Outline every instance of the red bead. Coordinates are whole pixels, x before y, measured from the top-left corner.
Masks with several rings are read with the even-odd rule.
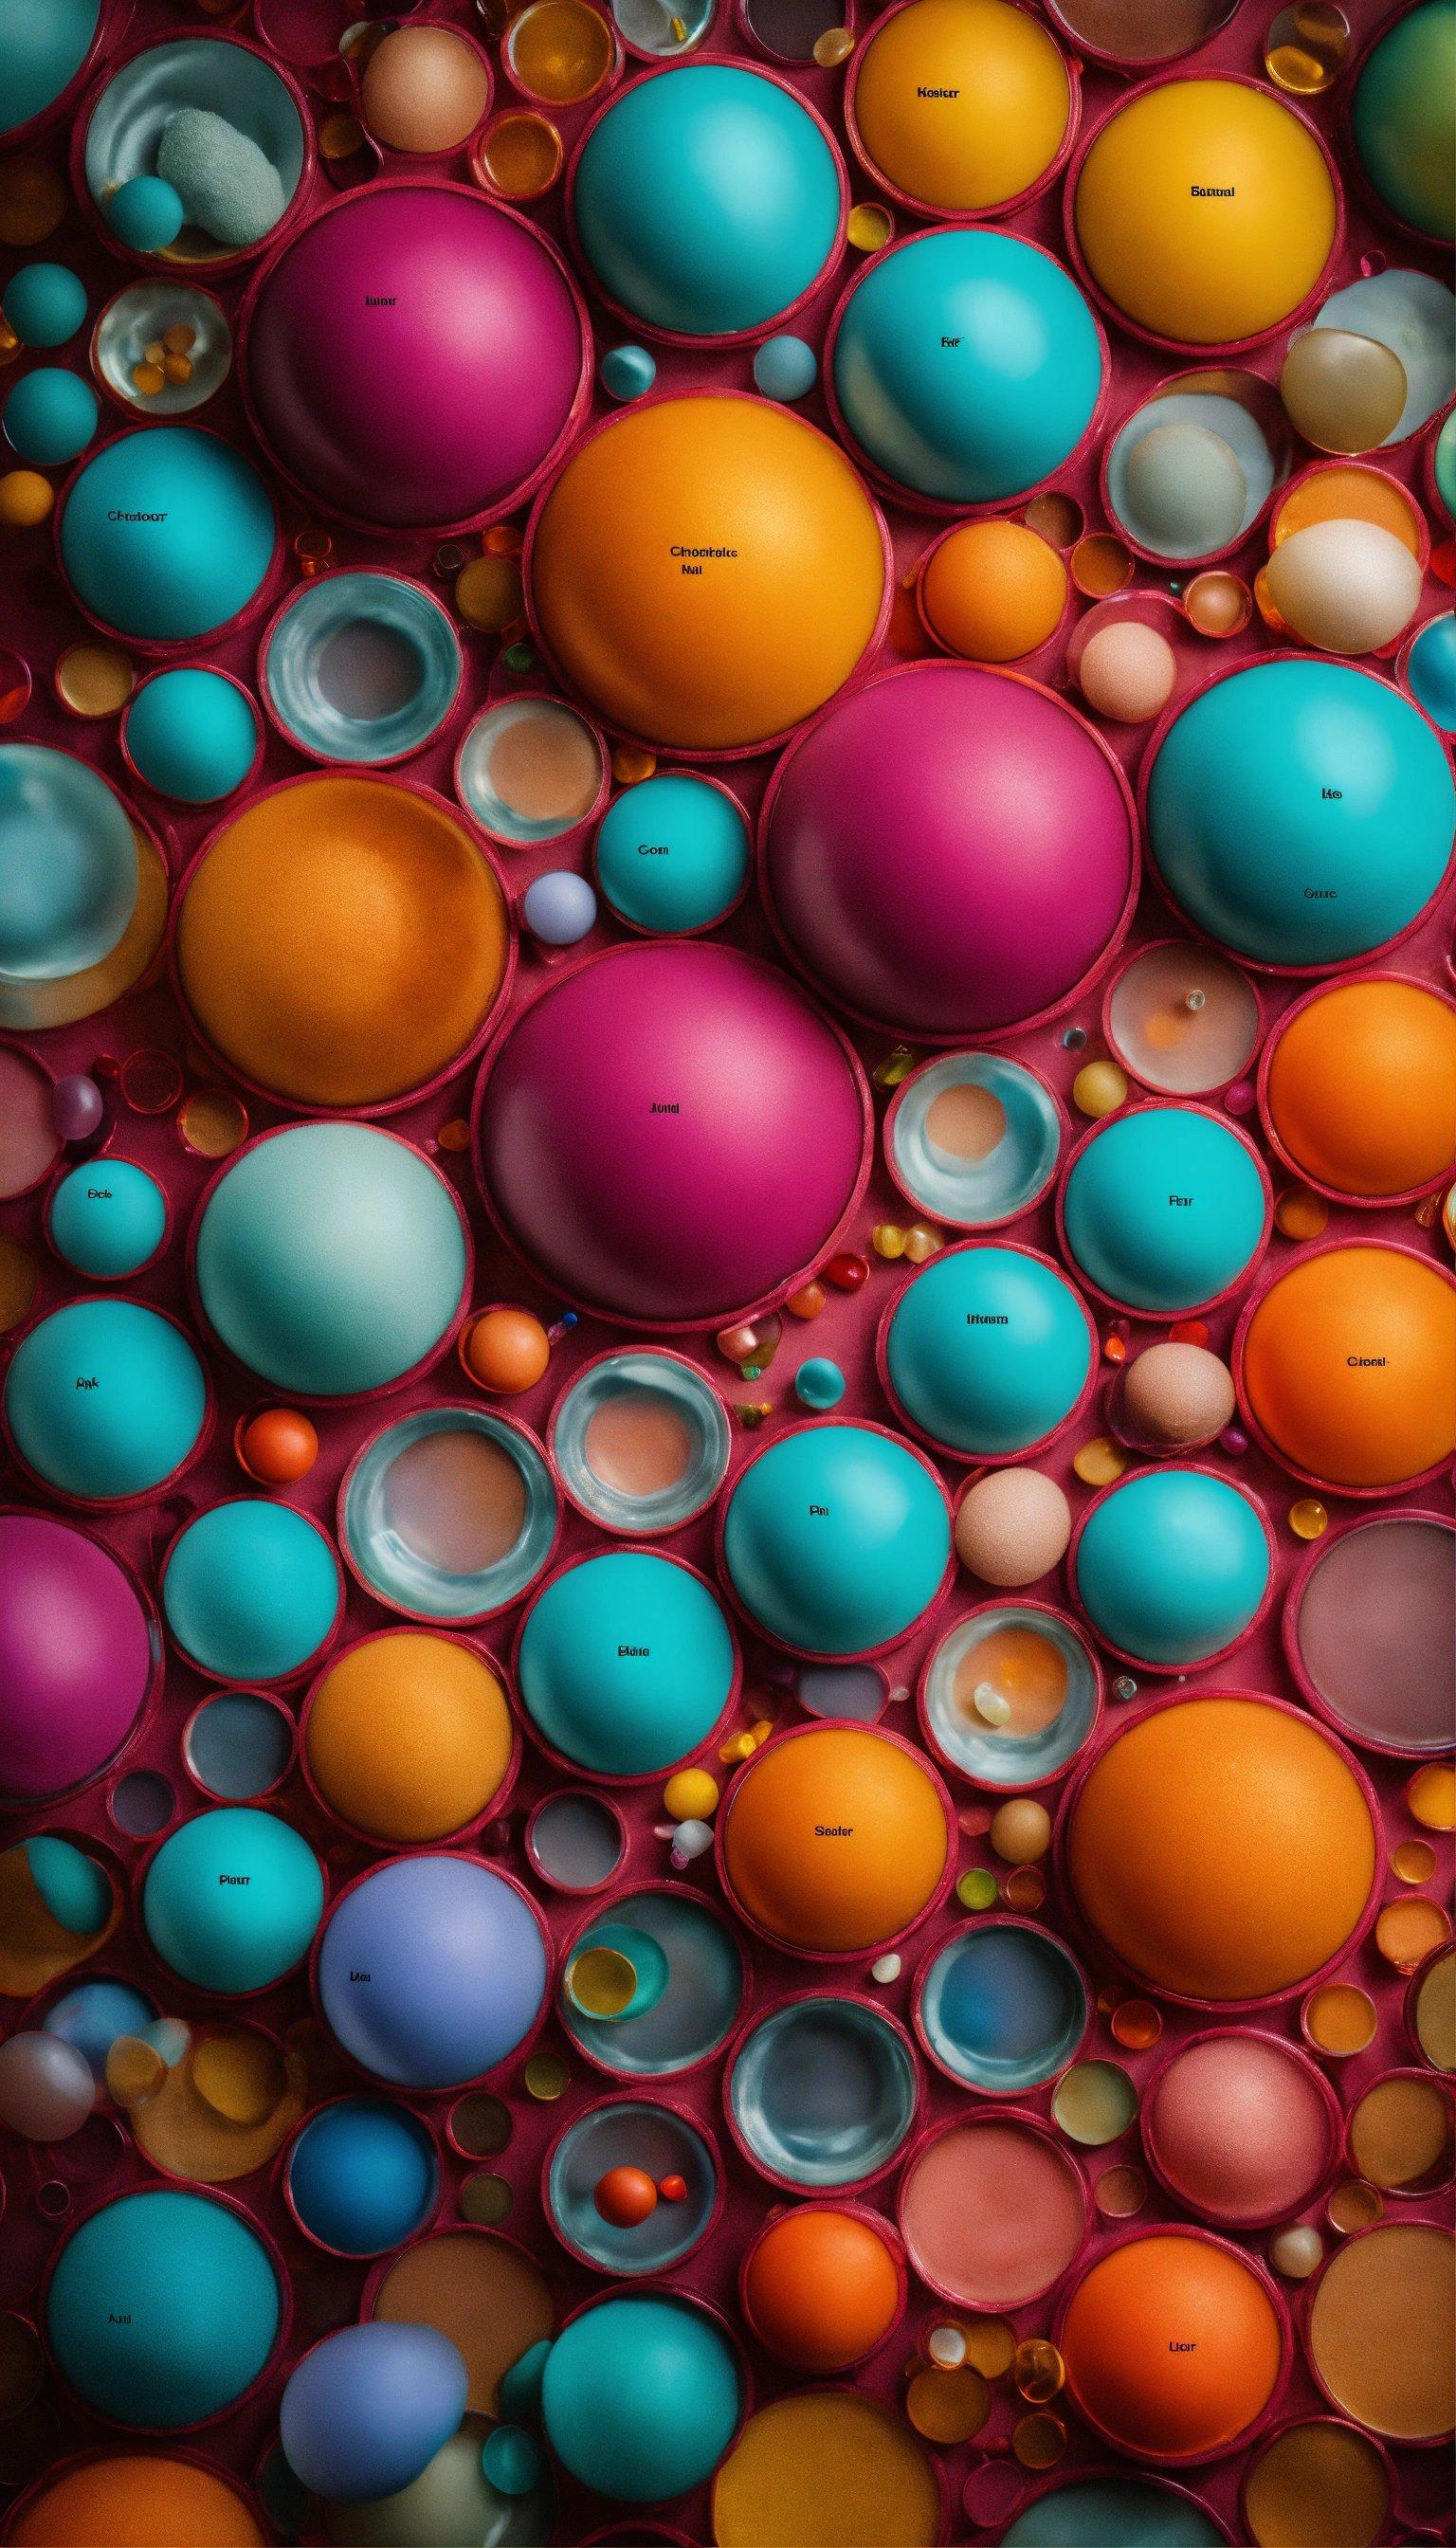
[[[841,1253],[832,1258],[823,1269],[823,1278],[836,1289],[845,1292],[856,1292],[867,1281],[868,1267],[865,1258],[850,1253]]]
[[[656,2209],[659,2189],[646,2171],[626,2164],[607,2170],[596,2184],[593,2194],[594,2206],[602,2219],[615,2227],[628,2228],[639,2226]]]
[[[657,2191],[664,2201],[675,2204],[685,2201],[688,2189],[684,2178],[680,2175],[671,2175],[659,2181]]]

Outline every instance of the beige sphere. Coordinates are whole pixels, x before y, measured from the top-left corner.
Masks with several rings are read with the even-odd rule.
[[[469,137],[486,115],[490,94],[490,73],[484,58],[460,33],[440,25],[406,23],[386,36],[371,54],[361,82],[362,119],[373,138],[387,148],[413,155],[430,155],[454,150]]]
[[[1235,1404],[1234,1386],[1227,1366],[1211,1350],[1188,1343],[1168,1341],[1151,1345],[1125,1367],[1117,1410],[1119,1426],[1129,1438],[1143,1443],[1184,1450],[1203,1446],[1215,1440],[1232,1419]]]
[[[990,1823],[988,1836],[992,1850],[1005,1863],[1018,1866],[1034,1864],[1045,1856],[1050,1844],[1051,1830],[1050,1818],[1045,1806],[1033,1799],[1022,1797],[1008,1800],[997,1809]]]
[[[1281,618],[1296,636],[1313,647],[1344,657],[1360,656],[1393,642],[1411,619],[1420,601],[1422,571],[1409,548],[1391,530],[1361,519],[1328,519],[1308,524],[1275,547],[1266,572],[1267,592]]]
[[[989,1473],[969,1487],[957,1507],[955,1529],[956,1546],[961,1563],[983,1582],[1001,1588],[1021,1588],[1044,1578],[1063,1557],[1070,1538],[1071,1516],[1067,1499],[1055,1482],[1036,1469],[1008,1468]]]
[[[1082,650],[1077,678],[1084,698],[1095,713],[1115,721],[1135,724],[1146,722],[1159,714],[1172,693],[1177,678],[1177,662],[1170,644],[1156,628],[1132,617],[1109,621],[1095,629]]]

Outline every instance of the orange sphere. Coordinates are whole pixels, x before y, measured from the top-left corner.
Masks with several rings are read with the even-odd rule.
[[[144,2451],[94,2459],[64,2471],[29,2504],[8,2536],[17,2548],[92,2548],[103,2540],[112,2548],[262,2548],[265,2534],[238,2492],[221,2476],[182,2459]]]
[[[1343,1751],[1309,1718],[1250,1695],[1170,1700],[1115,1736],[1093,1765],[1071,1807],[1065,1833],[1067,1874],[1083,1916],[1102,1944],[1134,1974],[1174,1997],[1236,2005],[1289,1991],[1338,1956],[1363,1918],[1376,1870],[1376,1838],[1364,1790]]]
[[[828,1726],[799,1732],[753,1756],[731,1793],[719,1824],[726,1879],[748,1916],[790,1951],[843,1956],[880,1946],[920,1919],[941,1884],[950,1849],[947,1808],[938,1785],[919,1757],[867,1727]]]
[[[461,1349],[466,1366],[480,1385],[494,1395],[512,1396],[530,1389],[544,1376],[550,1357],[550,1341],[544,1325],[532,1314],[518,1309],[502,1308],[486,1312],[467,1328]]]
[[[638,2226],[651,2216],[658,2203],[658,2189],[648,2172],[631,2165],[618,2165],[606,2171],[592,2190],[594,2207],[604,2221],[615,2227],[630,2228]]]
[[[879,518],[859,477],[836,444],[778,405],[748,398],[706,394],[656,401],[619,413],[567,461],[536,517],[530,557],[530,593],[541,638],[562,674],[615,728],[652,743],[689,750],[741,750],[767,743],[820,708],[848,680],[874,636],[888,577]]]
[[[785,2213],[769,2227],[749,2253],[743,2276],[744,2313],[761,2342],[786,2363],[817,2376],[836,2373],[863,2359],[885,2338],[900,2307],[900,2276],[886,2240],[865,2221],[823,2204]]]
[[[354,1647],[325,1669],[312,1695],[303,1736],[305,1763],[321,1799],[340,1820],[380,1842],[410,1845],[444,1839],[470,1823],[492,1803],[506,1774],[513,1748],[513,1725],[502,1687],[489,1665],[470,1648],[442,1634],[422,1629],[383,1631]]]
[[[1456,1449],[1456,1288],[1435,1264],[1386,1246],[1353,1244],[1329,1248],[1291,1267],[1260,1300],[1244,1332],[1238,1375],[1249,1410],[1280,1458],[1298,1473],[1329,1486],[1382,1490],[1408,1482],[1450,1460]]]
[[[1231,2449],[1263,2412],[1279,2379],[1283,2350],[1282,2319],[1266,2288],[1242,2256],[1197,2231],[1168,2231],[1132,2239],[1102,2256],[1076,2285],[1059,2337],[1069,2397],[1083,2415],[1122,2449],[1140,2459],[1170,2462],[1208,2460]]]
[[[1287,1156],[1305,1176],[1337,1194],[1376,1200],[1408,1195],[1442,1181],[1456,1165],[1456,1006],[1414,982],[1378,978],[1332,984],[1298,1012],[1276,1038],[1265,1091],[1269,1128]]]
[[[920,605],[929,631],[954,654],[977,663],[1002,664],[1022,658],[1046,642],[1060,621],[1067,595],[1067,570],[1054,548],[1021,522],[993,519],[959,525],[934,549],[920,582]]]
[[[248,1475],[264,1484],[286,1484],[298,1481],[311,1471],[318,1455],[318,1438],[314,1424],[298,1410],[270,1408],[250,1419],[241,1430],[238,1446],[239,1458]]]

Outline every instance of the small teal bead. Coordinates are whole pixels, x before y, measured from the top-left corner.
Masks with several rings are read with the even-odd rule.
[[[4,403],[3,417],[5,435],[20,459],[38,467],[57,466],[77,457],[98,430],[99,410],[95,394],[77,374],[49,367],[35,370],[18,381]]]
[[[818,377],[818,363],[812,348],[799,337],[787,334],[768,338],[756,351],[753,366],[754,382],[761,394],[781,403],[793,403],[803,398],[814,386]]]
[[[837,1364],[828,1358],[815,1357],[801,1365],[795,1375],[795,1392],[802,1405],[815,1411],[825,1411],[837,1405],[844,1396],[846,1384],[844,1375]]]
[[[540,2484],[544,2466],[541,2450],[534,2437],[522,2428],[500,2423],[487,2438],[482,2450],[482,2466],[485,2477],[499,2494],[512,2499],[529,2495]]]
[[[5,288],[2,314],[21,343],[34,348],[54,348],[68,341],[85,322],[88,297],[80,280],[68,267],[49,262],[37,262],[19,268]]]
[[[73,1269],[96,1280],[113,1281],[138,1272],[157,1253],[166,1231],[166,1202],[154,1178],[131,1161],[106,1157],[85,1162],[66,1173],[50,1196],[47,1211],[47,1231],[55,1252]]]
[[[738,804],[725,790],[694,774],[661,772],[618,795],[601,822],[595,844],[597,875],[604,898],[618,916],[639,928],[666,935],[683,935],[711,927],[735,905],[747,883],[751,860],[748,824]]]
[[[139,253],[155,253],[171,245],[180,233],[186,216],[183,203],[175,188],[156,175],[138,175],[124,182],[104,206],[104,216],[111,230],[125,245]]]
[[[611,348],[601,357],[600,381],[607,394],[620,402],[629,402],[641,398],[653,388],[657,377],[657,365],[654,357],[646,348],[636,345],[619,345]]]
[[[53,1918],[72,1935],[94,1937],[104,1926],[112,1905],[112,1890],[100,1866],[69,1842],[52,1835],[34,1837],[23,1843],[32,1879]]]
[[[235,683],[209,670],[179,667],[150,677],[135,693],[124,716],[123,741],[138,775],[161,795],[187,804],[214,803],[233,793],[247,776],[256,755],[260,725],[252,703]]]

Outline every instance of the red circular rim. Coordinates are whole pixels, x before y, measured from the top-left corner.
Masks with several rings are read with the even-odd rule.
[[[1436,1481],[1450,1467],[1450,1451],[1417,1475],[1376,1484],[1362,1484],[1322,1479],[1296,1464],[1264,1429],[1255,1413],[1244,1382],[1244,1358],[1251,1325],[1268,1297],[1288,1278],[1318,1256],[1375,1250],[1409,1259],[1448,1288],[1456,1292],[1456,1271],[1411,1246],[1356,1233],[1351,1236],[1317,1240],[1292,1248],[1281,1264],[1263,1279],[1241,1309],[1230,1345],[1229,1359],[1240,1419],[1265,1455],[1290,1478],[1336,1498],[1364,1502],[1398,1497]]]
[[[958,1827],[950,1793],[935,1764],[917,1744],[881,1725],[849,1725],[833,1720],[815,1720],[776,1732],[742,1764],[724,1790],[714,1823],[714,1865],[722,1891],[734,1913],[754,1938],[796,1962],[827,1968],[895,1952],[945,1903],[955,1881]],[[768,1929],[744,1904],[728,1867],[728,1829],[732,1811],[754,1767],[767,1755],[803,1740],[841,1731],[854,1732],[870,1742],[892,1747],[913,1761],[931,1786],[945,1818],[946,1854],[939,1879],[919,1911],[888,1936],[843,1948],[821,1949],[796,1945]],[[854,1992],[837,1992],[836,1998],[854,1999],[887,2017],[877,2003]]]
[[[1288,1148],[1277,1128],[1269,1096],[1269,1083],[1276,1054],[1295,1019],[1324,999],[1337,995],[1348,985],[1338,978],[1316,984],[1300,996],[1279,1016],[1261,1048],[1256,1083],[1258,1115],[1265,1138],[1279,1161],[1312,1192],[1352,1210],[1389,1211],[1409,1206],[1445,1187],[1456,1174],[1456,1159],[1425,1181],[1396,1193],[1351,1194],[1318,1178]],[[1432,981],[1379,967],[1361,972],[1352,988],[1386,982],[1428,997],[1456,1023],[1456,1003]]]

